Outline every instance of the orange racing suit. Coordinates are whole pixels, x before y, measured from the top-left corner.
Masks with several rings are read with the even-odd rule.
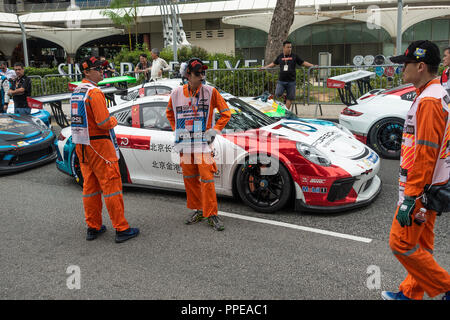
[[[210,147],[204,143],[199,143],[197,148],[187,150],[183,148],[180,153],[180,164],[182,168],[183,176],[187,197],[187,208],[194,210],[199,210],[203,211],[203,216],[207,217],[218,214],[217,201],[214,182],[214,173],[218,170],[212,155]],[[224,128],[231,117],[231,113],[226,103],[220,94],[216,89],[206,85],[201,85],[196,92],[192,93],[187,84],[174,90],[171,95],[166,112],[166,115],[170,123],[172,128],[175,132],[183,126],[189,121],[180,120],[181,116],[182,110],[190,113],[194,115],[198,113],[202,115],[204,123],[201,131],[204,134],[208,129],[212,128],[219,132]],[[221,116],[215,124],[214,111],[216,107]]]
[[[88,133],[90,140],[90,144],[76,144],[76,152],[80,162],[80,166],[84,181],[83,184],[83,201],[85,212],[85,217],[87,225],[91,228],[100,229],[102,222],[102,203],[101,194],[103,193],[104,201],[114,228],[118,231],[124,231],[130,227],[124,216],[124,205],[122,191],[122,185],[118,162],[118,158],[113,143],[110,138],[110,129],[114,128],[117,124],[116,118],[110,115],[106,105],[105,97],[102,91],[97,88],[92,88],[87,93],[85,103],[85,109],[88,125]],[[81,82],[85,84],[92,83],[85,79]]]
[[[405,196],[417,197],[421,195],[426,184],[442,184],[447,182],[450,174],[450,125],[448,104],[450,99],[440,84],[438,79],[434,79],[422,87],[416,90],[417,97],[407,115],[404,127],[401,154],[399,189],[399,201],[393,221],[390,234],[390,246],[395,256],[408,271],[408,275],[399,288],[406,297],[413,299],[422,299],[425,292],[431,297],[450,290],[450,275],[433,259],[434,241],[434,226],[437,213],[428,209],[426,222],[419,225],[414,222],[409,226],[402,227],[396,218],[400,206]],[[416,200],[416,205],[413,211],[412,218],[423,206],[420,200]]]

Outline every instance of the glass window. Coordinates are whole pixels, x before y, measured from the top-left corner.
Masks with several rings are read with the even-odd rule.
[[[328,26],[326,25],[313,25],[312,28],[312,44],[327,44],[328,42]]]
[[[148,129],[153,129],[167,131],[172,131],[170,124],[166,116],[167,103],[163,102],[155,102],[153,103],[149,103],[141,105],[142,118],[143,128]]]
[[[263,31],[251,28],[244,28],[240,29],[235,29],[235,44],[236,48],[262,47],[265,47],[266,45],[268,34]]]
[[[379,40],[379,29],[373,28],[375,29],[369,29],[367,26],[367,24],[363,24],[365,25],[362,25],[362,35],[361,35],[364,42],[371,43],[380,41]]]
[[[403,31],[402,37],[402,41],[405,42],[410,42],[414,41],[414,26],[410,26],[404,33]]]
[[[436,41],[437,40],[448,40],[449,38],[449,20],[446,20],[441,19],[437,20],[433,20],[432,23],[432,40]]]
[[[130,127],[132,126],[132,119],[131,112],[129,108],[124,109],[126,110],[122,109],[111,114],[112,115],[117,118],[118,124]]]
[[[357,23],[353,23],[351,24],[347,24],[345,27],[345,39],[346,43],[359,43],[362,41],[361,34],[361,24]]]
[[[332,44],[341,44],[345,42],[345,25],[343,24],[333,24],[329,26],[329,43]]]
[[[432,32],[432,22],[431,20],[428,20],[420,22],[414,26],[414,40],[418,40],[431,39]]]
[[[307,45],[311,44],[311,33],[312,27],[309,25],[296,30],[292,33],[293,37],[295,38],[295,42],[293,42],[293,45]]]

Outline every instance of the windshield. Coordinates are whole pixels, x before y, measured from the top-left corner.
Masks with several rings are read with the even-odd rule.
[[[272,119],[261,112],[252,107],[245,102],[237,98],[230,98],[227,102],[231,112],[231,118],[225,127],[225,131],[231,130],[234,131],[244,131],[252,129],[257,129],[261,127],[269,125],[276,122],[276,119]],[[220,116],[217,112],[216,117],[216,122]]]

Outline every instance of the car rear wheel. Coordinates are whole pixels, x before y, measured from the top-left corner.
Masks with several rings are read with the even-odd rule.
[[[71,157],[71,166],[72,172],[74,176],[75,182],[81,186],[83,186],[83,178],[79,161],[78,157],[75,151],[76,150],[74,150]]]
[[[370,129],[369,135],[369,146],[373,149],[380,155],[385,158],[396,159],[400,157],[401,146],[404,122],[404,119],[394,118],[387,118],[379,121]]]
[[[78,185],[83,186],[83,181],[84,181],[81,170],[78,157],[75,151],[75,149],[73,153],[72,152],[71,165],[72,171],[74,175],[74,179]],[[119,160],[119,168],[121,176],[122,182],[123,183],[129,182],[128,179],[128,173],[127,168],[122,154],[119,150],[120,159]]]
[[[236,187],[240,197],[243,202],[258,212],[267,213],[274,213],[283,208],[289,200],[291,194],[292,188],[290,175],[288,171],[281,162],[278,162],[278,172],[265,172],[271,170],[271,165],[274,169],[276,165],[272,164],[266,160],[262,163],[259,158],[256,162],[256,158],[248,158],[245,163],[238,168],[236,179]]]

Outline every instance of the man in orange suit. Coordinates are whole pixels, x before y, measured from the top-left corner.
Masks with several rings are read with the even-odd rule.
[[[213,158],[211,146],[216,136],[224,128],[231,117],[231,113],[225,101],[216,89],[210,86],[202,84],[207,66],[199,59],[193,58],[188,61],[185,76],[189,83],[172,91],[166,112],[167,117],[175,133],[175,150],[180,152],[182,172],[187,196],[187,207],[195,211],[186,222],[186,224],[193,224],[206,219],[213,228],[218,231],[224,230],[224,225],[218,217],[218,211],[214,180],[214,173],[218,170]],[[221,114],[219,120],[214,124],[215,114],[214,108]]]
[[[137,236],[139,232],[139,228],[131,228],[124,216],[124,205],[122,193],[122,185],[118,162],[119,152],[113,128],[117,125],[117,119],[109,114],[103,92],[97,87],[97,83],[103,79],[103,73],[102,62],[94,57],[82,61],[81,66],[84,77],[81,84],[74,90],[71,99],[71,117],[72,140],[76,145],[76,151],[80,164],[83,180],[83,200],[86,222],[88,227],[86,240],[93,240],[106,231],[106,227],[102,223],[102,204],[101,193],[103,195],[109,215],[116,232],[115,242],[120,243]]]
[[[394,255],[408,272],[406,279],[399,285],[399,292],[382,291],[382,298],[386,300],[422,300],[424,293],[431,297],[444,293],[443,300],[450,300],[450,274],[437,263],[433,256],[434,244],[434,227],[436,220],[437,212],[428,209],[425,214],[425,220],[418,214],[424,206],[420,199],[427,184],[439,185],[447,183],[450,173],[450,130],[449,107],[450,100],[445,89],[440,84],[440,80],[436,78],[440,60],[439,48],[432,42],[425,40],[412,42],[403,55],[390,58],[392,63],[404,63],[403,78],[404,83],[411,83],[415,86],[417,95],[410,109],[407,114],[404,126],[401,153],[399,181],[399,199],[390,234],[390,246]]]

